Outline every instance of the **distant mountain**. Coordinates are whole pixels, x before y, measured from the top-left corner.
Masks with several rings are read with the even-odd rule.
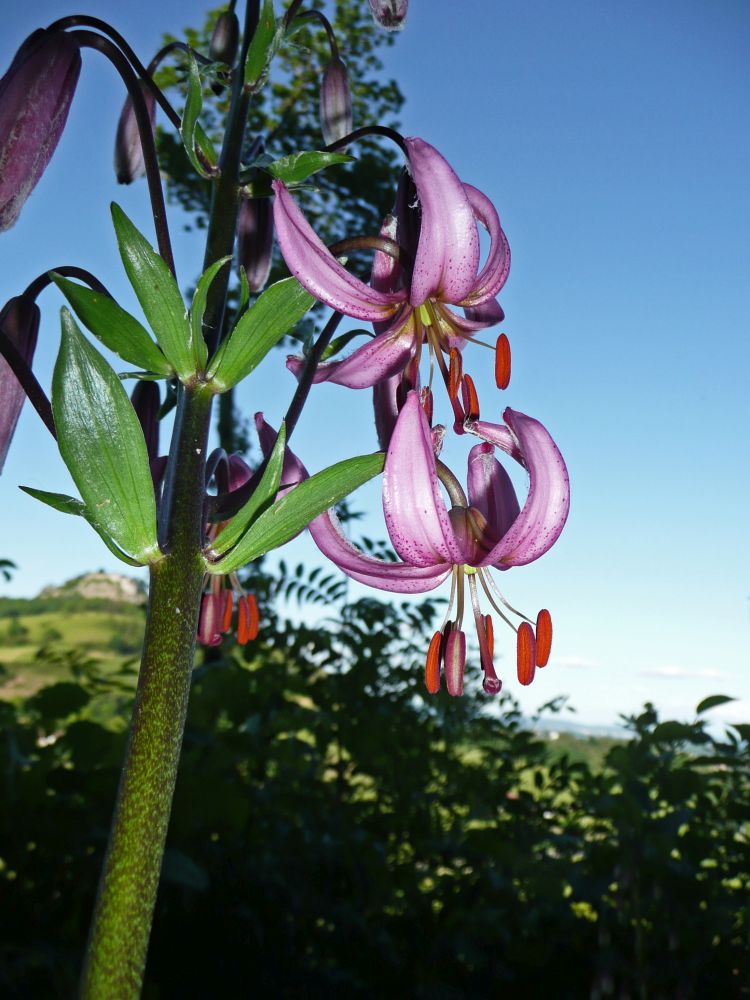
[[[58,586],[47,586],[39,594],[37,599],[56,598],[78,598],[93,599],[132,604],[144,604],[146,600],[146,588],[142,581],[121,574],[101,572],[85,573]]]

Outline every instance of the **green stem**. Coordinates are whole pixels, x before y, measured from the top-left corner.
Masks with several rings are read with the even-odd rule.
[[[169,554],[152,566],[145,639],[131,730],[93,920],[80,994],[87,1000],[101,1000],[106,997],[128,1000],[139,997],[176,777],[186,713],[204,568],[199,546],[203,531],[203,482],[206,445],[211,412],[211,395],[204,389],[183,391],[176,432],[183,456],[174,485],[170,536],[172,545]]]

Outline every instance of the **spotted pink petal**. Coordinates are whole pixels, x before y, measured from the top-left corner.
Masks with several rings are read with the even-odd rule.
[[[570,494],[568,472],[560,452],[548,432],[540,422],[508,407],[503,415],[524,465],[529,472],[530,484],[527,499],[517,518],[499,542],[482,561],[482,565],[494,565],[501,569],[527,564],[538,558],[552,546],[561,533],[569,512]],[[500,433],[493,435],[493,425],[484,424],[490,431],[480,436],[508,451],[506,435]],[[477,432],[475,423],[473,433]]]
[[[416,347],[412,313],[408,310],[405,323],[402,316],[397,317],[397,321],[385,331],[367,342],[343,360],[323,363],[317,366],[313,379],[313,383],[328,381],[351,388],[368,388],[402,370],[410,359]],[[288,356],[286,368],[299,378],[304,368],[305,359],[295,356]]]
[[[331,510],[314,519],[309,526],[310,534],[320,550],[346,574],[359,582],[383,590],[400,593],[422,593],[432,590],[445,580],[451,570],[451,566],[444,563],[421,567],[377,559],[360,552],[345,536],[335,512]]]
[[[421,208],[421,227],[409,298],[412,305],[417,306],[432,298],[454,303],[461,303],[475,289],[480,256],[479,236],[473,210],[463,184],[448,163],[434,147],[419,138],[407,138],[405,142],[410,169],[417,191]]]
[[[274,180],[274,222],[276,235],[284,258],[291,272],[313,296],[346,315],[372,322],[384,320],[393,315],[405,298],[405,292],[383,292],[368,286],[347,271],[334,257],[315,233],[282,182]]]
[[[498,214],[492,202],[481,191],[467,183],[464,188],[476,219],[481,223],[490,235],[490,247],[487,260],[475,280],[474,286],[461,304],[467,306],[475,306],[495,297],[507,280],[510,267],[510,248],[506,237],[501,227]]]
[[[495,541],[501,539],[510,528],[520,513],[519,503],[513,485],[507,472],[494,456],[494,449],[491,444],[483,443],[473,447],[470,452],[468,462],[468,493],[470,504],[481,512],[487,520],[489,529]]]
[[[464,550],[456,536],[443,500],[437,475],[430,428],[416,392],[411,390],[399,415],[385,460],[383,484],[383,506],[387,529],[393,545],[399,555],[410,565],[423,567],[441,564],[460,564],[466,561]]]

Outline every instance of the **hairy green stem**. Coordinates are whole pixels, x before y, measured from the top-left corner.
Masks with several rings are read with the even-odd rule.
[[[204,569],[201,552],[204,518],[203,510],[205,455],[211,411],[211,395],[203,388],[183,390],[179,404],[176,429],[181,455],[172,495],[169,553],[151,568],[148,611],[140,673],[131,729],[91,931],[80,994],[86,1000],[135,1000],[140,992],[185,722]]]

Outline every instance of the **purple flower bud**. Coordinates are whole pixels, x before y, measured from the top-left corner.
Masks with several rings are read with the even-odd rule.
[[[237,17],[233,11],[228,10],[221,13],[217,19],[209,45],[209,56],[212,61],[224,63],[231,66],[234,62],[237,53],[239,37],[239,23]]]
[[[267,198],[243,199],[239,210],[237,235],[238,241],[238,261],[245,271],[250,291],[257,292],[265,286],[271,269],[272,257],[273,222],[271,201]]]
[[[324,72],[320,89],[320,121],[325,144],[329,145],[347,135],[352,131],[353,119],[351,91],[346,66],[340,58],[334,57]]]
[[[408,0],[369,0],[372,14],[377,24],[390,31],[403,29],[408,7]]]
[[[62,32],[51,32],[40,29],[31,34],[21,46],[7,72],[0,81],[0,232],[13,226],[23,205],[50,161],[64,128],[80,71],[81,61],[79,50],[74,38]]]
[[[40,320],[40,310],[33,300],[18,296],[9,300],[0,313],[0,328],[26,361],[31,364],[37,340]],[[1,472],[26,396],[23,388],[5,359],[0,356],[0,470]]]
[[[139,177],[145,175],[145,166],[141,141],[131,97],[128,96],[124,104],[117,127],[114,155],[114,165],[118,183],[129,184]],[[156,107],[154,95],[148,87],[141,83],[141,88],[151,124],[152,133],[155,129]]]
[[[137,383],[131,395],[131,401],[142,428],[146,444],[149,462],[157,458],[159,450],[159,427],[160,393],[158,385],[155,381],[141,379]]]

